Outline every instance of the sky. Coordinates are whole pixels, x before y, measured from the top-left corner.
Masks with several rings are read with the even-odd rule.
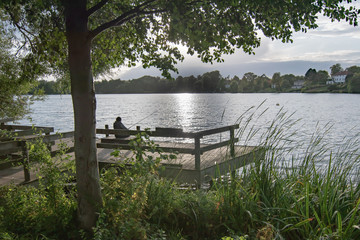
[[[186,48],[181,46],[180,49],[184,54],[185,60],[175,66],[179,69],[179,74],[172,74],[173,78],[179,75],[186,77],[192,75],[197,76],[207,72],[219,70],[223,77],[232,77],[236,75],[241,78],[246,72],[252,72],[258,75],[264,74],[271,78],[274,73],[279,72],[283,75],[285,74],[304,75],[309,68],[313,68],[317,70],[325,70],[330,72],[330,67],[338,62],[344,68],[355,65],[360,66],[360,27],[355,27],[346,22],[332,22],[323,16],[319,16],[317,23],[319,27],[306,33],[298,32],[293,34],[293,43],[283,43],[279,40],[272,41],[272,40],[260,35],[261,39],[261,43],[260,47],[255,49],[255,55],[249,55],[244,53],[239,49],[232,55],[223,56],[225,63],[203,63],[195,56],[186,55]],[[161,72],[154,68],[143,69],[139,63],[136,67],[115,69],[112,74],[105,77],[107,79],[117,79],[126,80],[135,79],[145,75],[157,76],[161,76]]]

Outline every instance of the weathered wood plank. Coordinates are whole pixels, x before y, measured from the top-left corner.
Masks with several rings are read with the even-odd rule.
[[[227,174],[257,160],[265,158],[264,157],[265,153],[264,149],[260,148],[254,148],[253,150],[245,154],[239,155],[233,158],[231,158],[225,161],[219,162],[216,164],[214,164],[203,169],[202,170],[202,175],[203,177],[208,176],[210,176],[214,178]]]
[[[61,139],[69,138],[73,138],[74,136],[74,132],[72,131],[68,132],[66,132],[55,134],[42,136],[43,142],[50,142]]]
[[[119,149],[130,150],[134,147],[128,144],[106,143],[97,143],[97,148],[115,149]],[[188,148],[183,148],[169,147],[165,147],[159,146],[158,148],[163,151],[166,152],[176,152],[181,153],[192,154],[194,151],[194,149]],[[143,149],[151,149],[151,147],[147,146],[142,146]]]
[[[96,129],[96,133],[99,134],[106,134],[104,135],[110,134],[114,134],[126,136],[131,135],[136,135],[139,133],[145,133],[151,136],[156,137],[170,137],[189,138],[194,138],[196,135],[196,133],[180,132],[174,132],[170,131],[170,132],[159,130],[161,131],[148,131],[140,130],[142,131],[134,130],[114,129]]]
[[[139,131],[133,130],[116,129],[101,129],[97,128],[96,130],[96,134],[111,134],[116,135],[114,134],[121,135],[125,135],[123,136],[131,135],[135,135],[139,133]]]
[[[229,141],[225,141],[218,143],[214,144],[205,146],[200,148],[200,151],[202,155],[205,152],[215,149],[226,146],[230,146],[232,142],[231,140],[227,140]],[[236,138],[235,137],[234,142],[238,142],[238,140],[240,139]]]
[[[54,130],[54,128],[52,127],[33,126],[23,125],[11,125],[5,124],[7,125],[2,125],[1,124],[0,129],[13,130],[21,130],[38,129],[48,129],[48,131],[53,132]]]
[[[239,128],[239,124],[234,124],[236,125],[232,125],[218,128],[212,129],[196,132],[196,135],[199,136],[204,137],[202,136],[210,135],[223,132],[230,131],[233,127],[233,129],[237,129]]]
[[[18,141],[12,141],[10,142],[1,142],[0,145],[0,153],[2,153],[6,151],[11,150],[16,152],[17,151],[21,150],[22,146],[22,143]]]
[[[111,137],[107,137],[105,138],[101,138],[101,143],[110,143],[127,144],[131,142],[131,141],[135,139],[136,138],[131,137],[125,138],[117,138]]]
[[[14,137],[15,138],[25,136],[33,135],[37,135],[41,133],[44,134],[44,133],[46,134],[51,132],[54,130],[47,128],[37,128],[35,129],[30,129],[17,131],[13,131],[10,133],[9,134],[10,137]],[[14,136],[11,136],[12,135]]]
[[[22,151],[22,147],[15,147],[17,148],[12,148],[1,150],[0,151],[0,156],[2,155],[6,155],[16,153],[20,151]]]
[[[2,170],[13,167],[14,166],[16,166],[22,164],[22,159],[15,159],[17,160],[13,160],[5,161],[0,163],[0,170]]]
[[[167,133],[171,132],[179,134],[183,133],[183,129],[177,128],[170,128],[156,127],[155,130],[157,132],[163,132]]]

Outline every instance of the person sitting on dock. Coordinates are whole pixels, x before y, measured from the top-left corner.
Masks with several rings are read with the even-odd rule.
[[[113,128],[116,129],[123,129],[127,130],[127,129],[123,124],[121,121],[122,120],[121,117],[117,117],[115,123],[114,121]],[[116,138],[124,138],[129,137],[129,135],[115,135]]]

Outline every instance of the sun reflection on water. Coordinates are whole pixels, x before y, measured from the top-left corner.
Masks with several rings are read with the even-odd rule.
[[[195,102],[194,100],[195,96],[194,94],[183,93],[181,94],[177,94],[175,95],[176,113],[176,118],[180,126],[184,131],[188,131],[193,123],[193,121],[192,121],[195,116],[196,109]]]

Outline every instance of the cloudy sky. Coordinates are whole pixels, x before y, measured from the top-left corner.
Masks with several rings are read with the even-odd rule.
[[[306,33],[298,32],[293,35],[294,43],[283,43],[280,41],[273,41],[262,36],[261,46],[255,50],[255,55],[249,55],[244,53],[239,50],[235,54],[228,56],[224,56],[225,63],[204,64],[194,56],[185,55],[185,60],[177,65],[179,71],[179,75],[186,76],[192,75],[196,76],[210,71],[219,70],[223,77],[236,75],[242,77],[245,72],[252,72],[258,75],[265,74],[270,77],[276,72],[283,74],[287,74],[304,75],[309,68],[314,68],[317,70],[323,70],[330,71],[329,67],[339,62],[344,68],[354,65],[360,66],[360,27],[354,27],[345,22],[332,22],[327,18],[320,16],[318,22],[319,27]],[[126,80],[133,79],[146,75],[161,76],[160,72],[156,68],[144,69],[140,65],[130,69],[124,68],[114,71],[114,74],[105,78],[109,78]],[[178,75],[173,74],[174,78]]]

